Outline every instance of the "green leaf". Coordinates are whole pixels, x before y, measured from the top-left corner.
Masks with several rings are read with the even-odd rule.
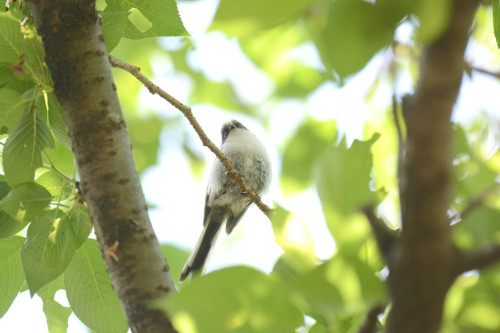
[[[92,230],[93,225],[91,220],[89,216],[87,208],[85,206],[78,203],[75,203],[70,209],[68,213],[63,217],[64,223],[68,223],[71,227],[72,231],[74,235],[77,248],[81,247],[85,242],[90,234]]]
[[[478,248],[492,244],[500,244],[500,211],[490,207],[478,207],[466,215],[463,220],[456,224],[453,229],[453,234],[456,244],[460,247],[465,249]]]
[[[105,38],[105,43],[107,51],[110,52],[114,49],[124,35],[128,16],[130,12],[117,12],[105,11],[101,13],[103,23],[102,28],[103,34]]]
[[[20,291],[25,280],[21,261],[20,254],[24,241],[23,237],[16,236],[0,240],[0,319],[6,313]]]
[[[229,36],[236,36],[243,37],[252,35],[280,24],[288,23],[296,20],[305,14],[309,7],[320,1],[314,0],[299,0],[295,1],[277,0],[256,0],[252,1],[238,0],[224,0],[220,2],[210,30],[223,30]]]
[[[20,24],[20,20],[14,17],[11,13],[7,12],[0,12],[0,58],[4,62],[15,63],[19,63],[21,54],[23,53],[23,40],[24,36],[21,32]]]
[[[159,147],[157,143],[160,141],[160,134],[165,123],[164,120],[152,116],[150,119],[130,119],[127,123],[127,127],[130,139],[134,147],[133,152],[134,159],[138,172],[142,172],[148,167],[157,163],[158,155],[158,149]]]
[[[28,182],[19,185],[13,188],[0,202],[0,209],[1,209],[12,217],[20,221],[27,222],[32,221],[40,216],[49,205],[52,199],[50,193],[43,187],[35,183]]]
[[[16,234],[17,233],[22,230],[26,226],[28,222],[20,221],[17,220],[8,214],[3,211],[0,211],[0,239],[9,237]]]
[[[179,248],[175,246],[167,244],[161,244],[160,246],[163,254],[167,260],[170,269],[170,273],[173,278],[174,282],[179,288],[179,285],[177,277],[180,276],[181,271],[189,256],[190,252]]]
[[[66,268],[73,257],[76,249],[76,242],[70,224],[62,218],[61,220],[62,211],[58,210],[52,210],[47,212],[37,221],[32,222],[28,228],[27,239],[22,251],[21,256],[26,277],[30,291],[32,296],[44,285],[58,277]]]
[[[41,153],[46,147],[53,148],[54,144],[49,128],[41,118],[36,114],[26,114],[22,119],[19,125],[9,136],[5,144],[3,159],[3,166],[8,184],[12,187],[21,183],[34,180],[34,174],[36,169],[42,166],[42,158]]]
[[[103,14],[116,13],[133,13],[127,17],[126,28],[123,37],[131,39],[141,39],[150,37],[173,36],[183,36],[188,34],[183,24],[179,15],[176,2],[173,0],[148,0],[144,1],[134,0],[130,1],[106,0],[107,6],[104,11]]]
[[[48,108],[49,123],[52,131],[61,144],[70,150],[72,150],[71,141],[68,135],[67,129],[64,118],[62,114],[60,105],[55,95],[51,93],[46,95],[46,105]]]
[[[208,332],[294,332],[296,328],[303,325],[303,316],[292,303],[292,296],[287,285],[276,279],[251,268],[239,266],[225,269],[211,273],[198,279],[193,280],[178,293],[170,296],[161,304],[173,318],[174,326],[181,332],[188,331],[189,327],[195,328],[198,333]]]
[[[348,215],[357,211],[363,206],[379,202],[380,198],[380,191],[374,192],[370,188],[372,161],[371,147],[381,135],[377,133],[369,141],[363,141],[355,140],[350,148],[346,147],[345,139],[336,147],[329,150],[325,155],[320,164],[319,176],[317,182],[318,191],[323,207],[326,206],[344,215]]]
[[[493,16],[493,25],[494,33],[497,45],[497,46],[500,50],[500,7],[499,0],[492,0]]]
[[[24,228],[27,224],[27,222],[18,221],[14,218],[5,212],[6,211],[0,210],[0,239],[9,237],[15,234]],[[0,201],[7,196],[11,189],[5,181],[5,177],[2,175],[0,175]]]
[[[500,317],[494,315],[500,311],[500,293],[499,282],[500,270],[497,265],[482,271],[477,275],[462,276],[461,280],[462,284],[461,306],[458,310],[454,321],[459,327],[458,331],[462,332],[485,333],[497,333],[500,329]]]
[[[12,131],[18,124],[24,114],[26,109],[26,105],[27,101],[23,99],[21,94],[13,90],[6,88],[2,88],[4,89],[0,89],[0,128],[2,128],[2,133],[8,133]]]
[[[77,250],[73,259],[64,274],[64,278],[68,300],[76,316],[86,325],[90,328],[98,332],[105,332],[109,333],[120,332],[126,332],[128,328],[125,317],[121,308],[117,297],[111,286],[111,281],[109,277],[96,240],[88,239],[81,248]]]
[[[336,127],[334,122],[323,122],[307,119],[299,128],[294,136],[287,142],[283,156],[281,179],[285,187],[295,191],[304,189],[311,186],[314,180],[314,176],[313,171],[318,161],[326,151],[328,146],[332,143],[336,135]]]
[[[55,200],[59,202],[64,200],[68,198],[72,193],[74,189],[74,185],[65,177],[59,173],[53,170],[47,169],[37,176],[35,182],[43,187],[48,190],[51,195]]]
[[[455,193],[456,198],[465,204],[469,201],[474,199],[482,194],[494,185],[497,176],[497,172],[491,169],[481,156],[476,151],[478,147],[473,146],[469,141],[465,130],[459,126],[454,126],[454,148],[455,148],[453,165]]]
[[[366,309],[386,299],[386,290],[384,284],[367,265],[355,257],[340,252],[331,259],[314,269],[294,283],[296,293],[295,298],[303,311],[325,325],[331,327],[329,331],[350,332],[359,327],[350,323],[342,323],[344,317],[354,318],[364,313]]]
[[[13,75],[9,64],[7,63],[1,63],[0,61],[0,88],[3,88],[6,83],[13,79]],[[0,101],[2,101],[1,98]]]
[[[64,288],[63,276],[61,274],[57,279],[47,284],[38,291],[37,294],[43,301],[43,310],[45,314],[48,328],[50,333],[66,333],[68,328],[68,319],[72,312],[71,308],[62,306],[61,304],[54,300],[55,293],[59,290]]]
[[[375,54],[383,48],[390,45],[396,26],[404,16],[402,9],[397,6],[390,8],[380,1],[373,3],[360,0],[338,0],[328,3],[328,9],[318,8],[317,12],[309,17],[309,26],[315,37],[315,42],[325,66],[329,69],[333,69],[340,77],[344,78],[361,70],[372,58]]]
[[[297,216],[279,206],[278,205],[271,219],[276,242],[284,251],[284,253],[275,266],[274,271],[278,273],[288,280],[293,280],[295,276],[303,274],[315,266],[318,260],[315,254],[314,245],[312,238],[311,232],[307,224]]]
[[[329,262],[326,262],[313,269],[294,283],[294,288],[296,292],[297,301],[302,311],[306,314],[311,316],[322,323],[331,322],[336,312],[343,310],[345,305],[341,294],[337,286],[333,285],[327,278]]]
[[[449,20],[452,10],[451,1],[447,0],[433,1],[435,0],[425,0],[421,1],[411,2],[413,8],[412,12],[418,16],[419,20],[419,26],[416,32],[417,39],[428,45],[440,37],[449,24]]]

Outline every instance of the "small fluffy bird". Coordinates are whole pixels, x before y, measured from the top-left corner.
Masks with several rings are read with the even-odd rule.
[[[226,233],[230,234],[247,210],[251,202],[247,196],[243,195],[239,188],[228,176],[220,160],[216,159],[212,167],[208,183],[205,202],[205,208],[203,222],[204,228],[193,252],[186,263],[180,276],[182,282],[189,275],[201,272],[205,263],[211,248],[223,223],[226,222]],[[234,119],[223,124],[221,131],[222,139],[221,150],[231,161],[234,168],[241,176],[247,186],[253,190],[256,195],[260,196],[268,189],[271,181],[271,166],[268,154],[264,146],[258,138],[239,122]]]

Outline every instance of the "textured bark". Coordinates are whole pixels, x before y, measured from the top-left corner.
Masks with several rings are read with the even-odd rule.
[[[398,332],[413,333],[422,332],[431,333],[440,330],[444,301],[447,292],[457,275],[456,264],[458,252],[452,242],[447,212],[450,202],[451,156],[452,142],[450,116],[460,88],[464,67],[464,54],[473,20],[479,0],[455,0],[449,26],[442,36],[431,45],[425,48],[421,59],[420,76],[414,95],[404,98],[403,109],[407,131],[403,163],[400,169],[400,188],[402,219],[402,231],[389,257],[388,264],[390,272],[388,280],[392,303],[392,309],[387,320],[387,332],[392,333]]]
[[[175,290],[168,266],[163,256],[149,219],[146,205],[132,157],[131,147],[114,85],[100,24],[94,1],[69,1],[31,0],[28,4],[46,51],[46,62],[52,74],[55,92],[59,100],[72,142],[72,147],[78,166],[81,193],[88,206],[103,256],[114,288],[133,332],[175,332],[169,319],[163,312],[148,309],[148,302],[162,297]]]

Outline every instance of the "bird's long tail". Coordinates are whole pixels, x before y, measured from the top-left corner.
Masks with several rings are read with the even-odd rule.
[[[186,263],[183,269],[179,279],[181,282],[190,274],[194,274],[202,270],[208,256],[211,248],[215,240],[222,223],[213,221],[208,221],[196,245],[194,250]]]

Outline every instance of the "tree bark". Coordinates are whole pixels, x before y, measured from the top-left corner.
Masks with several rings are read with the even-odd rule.
[[[88,206],[95,230],[112,283],[133,332],[176,332],[170,321],[163,311],[151,310],[148,306],[149,302],[176,291],[169,270],[150,222],[144,197],[132,157],[131,147],[112,76],[102,33],[100,19],[95,8],[95,1],[69,1],[31,0],[28,4],[46,51],[46,62],[52,75],[55,91],[61,106],[72,142],[72,147],[77,163],[80,179],[80,191]]]
[[[389,256],[388,264],[390,272],[388,281],[392,302],[392,309],[387,320],[387,332],[392,333],[398,332],[413,333],[422,332],[431,333],[440,330],[444,301],[447,292],[457,275],[456,266],[457,252],[452,242],[447,211],[450,202],[451,162],[452,139],[450,118],[461,84],[464,67],[464,55],[478,0],[455,0],[448,28],[440,38],[431,45],[425,48],[421,59],[420,76],[414,95],[405,98],[403,102],[403,114],[405,118],[407,133],[403,163],[400,178],[400,189],[402,220],[402,231]]]

